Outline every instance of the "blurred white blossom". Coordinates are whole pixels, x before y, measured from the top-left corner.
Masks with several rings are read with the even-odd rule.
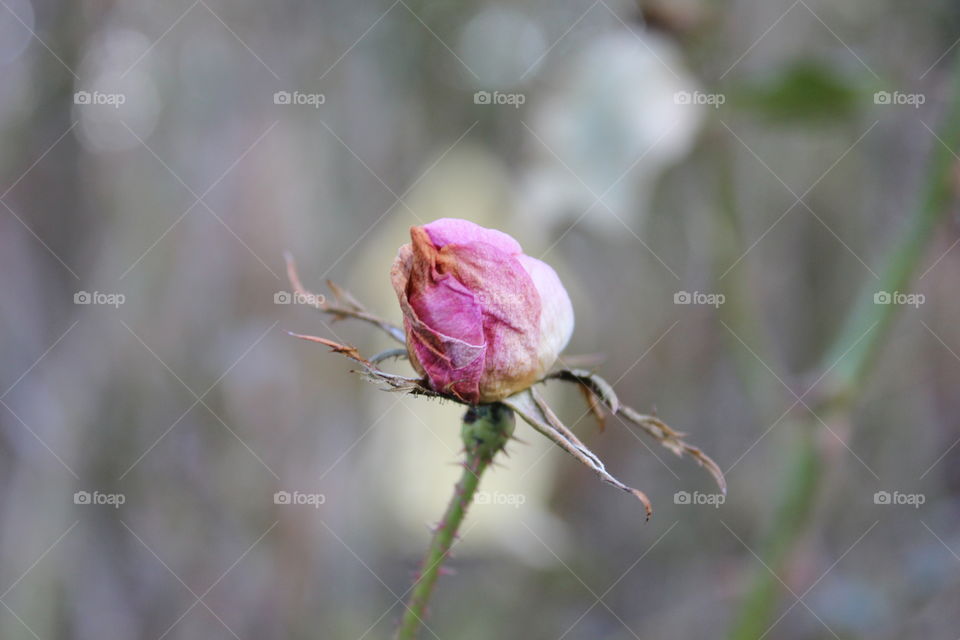
[[[595,37],[554,72],[554,89],[535,106],[530,122],[529,147],[535,158],[523,179],[522,192],[524,217],[537,228],[546,225],[564,229],[582,216],[590,228],[612,235],[624,234],[624,224],[636,229],[645,219],[656,180],[689,152],[703,118],[703,105],[681,104],[678,95],[695,92],[696,83],[683,65],[677,47],[660,35],[622,30]]]

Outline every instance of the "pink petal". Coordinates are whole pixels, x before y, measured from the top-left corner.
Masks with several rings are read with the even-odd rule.
[[[522,253],[520,245],[508,235],[467,221],[445,218],[411,230],[412,243],[401,247],[390,275],[403,311],[410,361],[438,392],[450,393],[469,403],[495,402],[530,386],[547,372],[569,339],[573,328],[573,310],[568,295],[551,267]]]
[[[423,226],[429,235],[432,242],[438,249],[450,244],[471,244],[475,242],[483,242],[493,246],[501,251],[510,255],[518,255],[522,253],[522,249],[518,242],[507,234],[497,230],[485,228],[466,220],[451,218],[442,218]]]
[[[542,307],[540,316],[538,353],[539,357],[539,377],[547,373],[570,340],[574,327],[574,310],[568,294],[553,268],[541,261],[526,255],[522,255],[517,258],[530,276],[539,294]]]

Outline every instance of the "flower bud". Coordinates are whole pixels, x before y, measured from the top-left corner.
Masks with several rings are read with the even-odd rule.
[[[411,228],[412,243],[401,246],[390,275],[402,309],[410,363],[436,391],[450,394],[469,404],[493,403],[531,386],[550,369],[572,334],[574,320],[571,300],[552,267],[523,253],[519,244],[507,234],[458,219],[446,218]]]

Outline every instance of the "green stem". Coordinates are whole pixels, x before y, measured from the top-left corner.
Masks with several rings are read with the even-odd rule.
[[[735,640],[757,640],[767,631],[780,598],[779,581],[773,572],[780,574],[804,528],[804,524],[813,508],[822,467],[816,440],[816,428],[812,425],[804,425],[790,451],[791,460],[774,515],[773,524],[765,539],[759,552],[765,563],[771,570],[764,569],[756,572],[750,589],[742,602],[731,637]]]
[[[396,640],[412,640],[423,623],[429,600],[440,573],[442,563],[446,559],[469,506],[472,502],[483,473],[490,465],[495,455],[502,450],[511,436],[515,425],[515,417],[507,407],[499,404],[471,407],[464,416],[461,432],[466,454],[463,471],[442,519],[435,531],[423,563],[421,573],[414,585],[396,636]]]
[[[950,146],[960,145],[960,58],[952,71],[953,86],[939,139],[934,139],[930,171],[914,215],[890,254],[878,282],[864,288],[842,328],[820,362],[820,371],[833,368],[828,379],[829,389],[813,407],[826,423],[842,420],[849,412],[870,370],[870,366],[883,344],[899,304],[874,304],[875,292],[904,292],[917,268],[937,224],[949,210],[949,203],[953,193],[950,179],[957,160]],[[730,636],[731,640],[756,640],[768,628],[778,602],[777,587],[773,573],[781,573],[806,529],[804,525],[810,520],[823,475],[822,463],[816,437],[818,422],[804,426],[799,442],[790,452],[789,470],[774,514],[775,520],[762,545],[761,552],[766,568],[758,570],[751,587],[744,599]]]

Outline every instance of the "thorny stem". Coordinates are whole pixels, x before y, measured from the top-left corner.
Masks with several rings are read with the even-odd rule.
[[[904,291],[916,269],[938,222],[948,213],[951,198],[956,195],[950,178],[956,166],[956,157],[952,149],[960,140],[960,58],[954,64],[951,81],[953,85],[944,118],[943,129],[934,140],[930,170],[915,213],[889,256],[879,281],[865,288],[836,339],[821,361],[822,370],[834,367],[829,378],[831,388],[813,408],[826,424],[845,421],[870,370],[870,366],[880,349],[899,304],[874,304],[873,296],[876,291]],[[777,605],[775,573],[781,572],[802,536],[815,504],[823,471],[817,436],[819,421],[806,426],[798,435],[798,441],[792,449],[788,472],[775,514],[776,521],[763,542],[761,553],[767,568],[758,572],[744,600],[730,636],[732,640],[755,640],[767,631]]]
[[[414,585],[395,640],[412,640],[416,635],[426,615],[427,605],[440,573],[441,565],[448,555],[476,491],[482,475],[498,452],[503,449],[513,432],[516,418],[510,409],[500,404],[471,407],[464,416],[461,433],[465,448],[466,456],[461,477],[455,488],[454,493],[441,521],[437,526],[422,565],[421,573]]]

